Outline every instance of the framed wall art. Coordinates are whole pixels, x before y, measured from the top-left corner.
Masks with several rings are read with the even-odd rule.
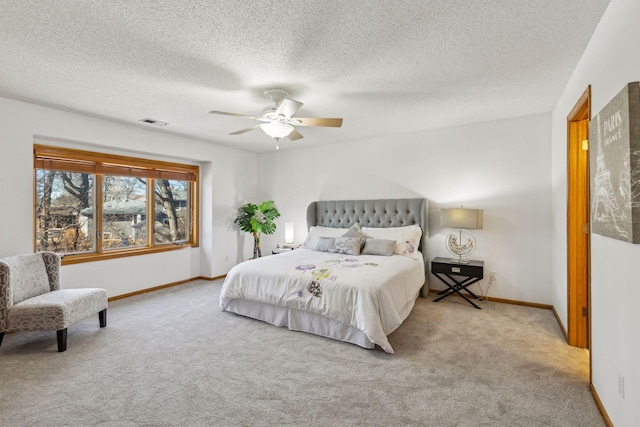
[[[632,243],[640,243],[640,82],[628,83],[590,122],[589,128],[590,148],[591,229],[593,233]]]

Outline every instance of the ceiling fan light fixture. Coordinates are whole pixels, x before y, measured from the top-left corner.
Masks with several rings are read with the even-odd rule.
[[[260,127],[266,134],[272,138],[279,139],[286,137],[294,130],[293,126],[288,124],[276,122],[271,122],[260,125]]]

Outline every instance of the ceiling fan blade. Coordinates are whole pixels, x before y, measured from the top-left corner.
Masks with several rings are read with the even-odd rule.
[[[300,122],[295,124],[298,126],[308,126],[329,127],[342,127],[343,118],[301,118],[297,117],[294,119]]]
[[[288,136],[288,138],[292,141],[293,141],[304,138],[303,137],[303,135],[301,133],[294,129]]]
[[[225,112],[217,111],[210,111],[209,113],[213,114],[224,115],[228,116],[244,118],[258,120],[262,119],[262,117],[257,117],[240,114],[234,113]]]
[[[289,119],[297,110],[303,106],[303,103],[288,98],[284,98],[276,110],[276,114],[281,115]]]
[[[257,129],[262,125],[258,124],[244,129],[228,134],[231,135],[236,135],[244,133]]]

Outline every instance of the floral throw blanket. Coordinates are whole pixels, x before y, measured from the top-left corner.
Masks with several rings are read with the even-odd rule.
[[[406,307],[413,302],[424,282],[424,266],[422,261],[399,255],[387,256],[362,255],[358,256],[334,254],[303,249],[243,262],[236,266],[228,273],[221,291],[220,306],[224,311],[231,300],[239,298],[311,312],[348,324],[364,332],[371,342],[392,353],[387,336],[401,324],[408,314]]]

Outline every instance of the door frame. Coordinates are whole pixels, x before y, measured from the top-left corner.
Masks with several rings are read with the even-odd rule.
[[[590,267],[590,208],[589,173],[589,152],[583,148],[583,141],[589,138],[589,122],[591,115],[591,87],[588,86],[567,117],[567,305],[567,340],[569,345],[584,348],[590,348],[591,344]]]

